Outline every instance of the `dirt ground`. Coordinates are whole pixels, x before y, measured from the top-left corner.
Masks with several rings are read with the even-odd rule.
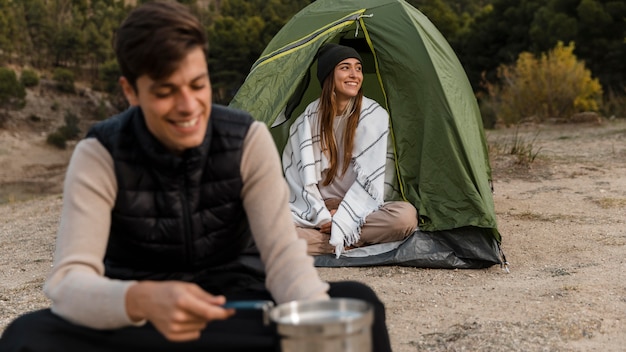
[[[508,273],[498,266],[482,270],[439,270],[404,267],[320,268],[320,275],[327,280],[357,279],[369,284],[377,291],[387,307],[387,320],[394,351],[626,351],[626,133],[626,119],[616,119],[597,124],[544,124],[488,131],[494,179],[494,197],[499,229],[503,237],[502,247],[510,264]],[[45,144],[45,136],[39,130],[0,129],[0,332],[19,314],[49,305],[40,290],[51,264],[56,229],[62,200],[60,193],[63,175],[71,150],[60,151]],[[506,153],[514,145],[526,147],[527,157],[537,155],[532,163],[519,163],[518,157]]]

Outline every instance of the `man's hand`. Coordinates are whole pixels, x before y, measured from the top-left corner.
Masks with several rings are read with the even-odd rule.
[[[137,321],[145,319],[151,322],[169,341],[186,341],[199,338],[201,331],[205,328],[207,323],[213,320],[224,320],[235,314],[235,309],[225,309],[221,307],[226,301],[224,296],[213,296],[194,284],[175,281],[165,281],[161,282],[149,281],[141,281],[131,286],[126,295],[126,307],[127,313],[132,320]]]

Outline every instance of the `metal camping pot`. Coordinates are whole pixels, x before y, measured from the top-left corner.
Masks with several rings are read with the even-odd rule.
[[[373,321],[373,309],[370,304],[362,300],[342,298],[334,298],[329,300],[304,302],[296,301],[282,304],[268,310],[269,320],[276,324],[278,333],[281,337],[282,352],[372,352],[372,346],[371,328]]]

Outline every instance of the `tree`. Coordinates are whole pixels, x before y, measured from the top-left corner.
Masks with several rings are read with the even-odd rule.
[[[0,63],[6,60],[5,58],[10,58],[13,51],[13,47],[12,42],[9,38],[11,38],[11,30],[10,26],[11,12],[8,1],[6,0],[0,0]]]
[[[100,72],[101,66],[114,59],[114,53],[111,45],[112,37],[117,25],[119,25],[129,10],[123,6],[123,2],[112,0],[91,0],[91,16],[89,17],[84,30],[85,34],[87,50],[87,59],[91,64],[92,78],[95,85],[101,85],[97,81],[100,76]]]
[[[473,17],[483,9],[486,6],[493,3],[493,0],[443,0],[444,3],[453,11],[460,16],[465,13]]]
[[[39,83],[39,75],[34,70],[28,69],[24,69],[21,74],[20,77],[20,83],[25,87],[33,87],[38,85]]]
[[[75,78],[73,72],[67,69],[63,68],[56,68],[53,73],[53,80],[56,82],[56,86],[59,91],[67,93],[75,93],[75,89],[74,82]]]
[[[214,91],[214,99],[218,102],[227,104],[243,82],[252,65],[259,57],[266,46],[273,37],[296,12],[310,3],[310,1],[262,0],[223,0],[221,3],[220,16],[215,18],[208,30],[210,47],[209,58],[209,64]]]
[[[454,12],[448,4],[442,0],[409,0],[408,2],[419,10],[429,18],[429,19],[442,34],[446,39],[450,40],[456,36],[462,27],[461,20],[458,14]]]
[[[5,107],[17,105],[21,105],[21,101],[25,98],[26,94],[25,90],[22,84],[19,82],[15,71],[11,69],[3,67],[0,67],[0,106]]]
[[[211,49],[209,57],[209,65],[212,76],[213,89],[217,89],[216,100],[222,103],[227,103],[244,80],[251,66],[261,53],[264,47],[261,41],[261,34],[265,25],[264,21],[258,16],[241,19],[228,16],[218,18],[209,32],[209,38],[211,45]]]
[[[13,5],[15,25],[15,31],[13,33],[11,38],[22,38],[21,40],[13,41],[14,52],[17,56],[17,64],[22,65],[31,64],[32,62],[27,54],[33,52],[33,46],[31,38],[28,34],[29,30],[24,8],[20,2],[14,2]]]
[[[109,100],[113,106],[119,110],[122,110],[127,107],[127,102],[124,96],[118,81],[121,76],[121,72],[118,64],[115,59],[112,59],[102,64],[99,74],[100,89],[108,93]]]
[[[578,22],[575,16],[576,4],[567,4],[571,6],[565,6],[564,2],[554,2],[547,6],[541,7],[537,12],[529,29],[529,35],[536,51],[544,51],[554,46],[559,40],[568,42],[576,39],[578,28]],[[579,0],[572,0],[576,2]]]
[[[54,55],[53,66],[62,66],[66,67],[79,66],[83,61],[83,55],[85,51],[85,41],[83,36],[83,32],[74,26],[70,25],[64,25],[59,28],[53,40],[54,45],[52,46],[51,51]]]
[[[48,54],[53,42],[53,23],[43,0],[23,0],[22,4],[28,30],[28,37],[32,44],[32,51],[21,53],[25,55],[31,56],[33,65],[38,68],[46,68],[51,60]]]
[[[18,81],[16,73],[14,70],[0,66],[0,105],[4,110],[3,116],[0,116],[0,127],[7,118],[9,109],[14,108],[24,108],[26,92],[22,84]]]
[[[469,29],[457,37],[452,44],[460,59],[475,90],[479,90],[481,81],[483,77],[483,72],[486,72],[486,78],[492,82],[497,79],[496,72],[499,65],[513,63],[521,51],[529,51],[531,47],[531,41],[528,33],[535,14],[543,3],[543,0],[495,0],[493,5],[488,5],[474,20]]]
[[[98,77],[100,65],[106,61],[111,51],[109,48],[109,42],[107,42],[107,38],[100,32],[93,21],[90,21],[87,25],[84,34],[85,34],[87,54],[87,59],[90,63],[91,69],[91,77],[93,81],[96,81]]]
[[[581,0],[576,10],[579,21],[578,31],[576,39],[576,55],[586,62],[591,70],[604,86],[611,90],[623,93],[626,86],[626,46],[622,40],[626,35],[626,3],[621,0]]]
[[[623,87],[626,76],[626,49],[621,41],[626,33],[626,4],[622,1],[590,0],[552,0],[539,10],[533,22],[529,33],[533,44],[533,52],[545,51],[552,47],[559,41],[573,41],[577,42],[576,55],[587,62],[588,66],[607,88],[620,91]]]
[[[492,7],[488,8],[474,20],[469,30],[458,36],[453,44],[461,60],[475,89],[479,89],[479,84],[483,71],[491,82],[495,82],[498,65],[513,63],[521,52],[526,51],[536,54],[547,51],[561,41],[565,42],[574,41],[576,45],[575,53],[578,58],[585,61],[588,67],[604,86],[613,91],[622,92],[626,79],[626,47],[623,42],[626,31],[626,3],[621,0],[495,0]]]
[[[24,39],[24,34],[28,31],[24,19],[22,7],[20,3],[7,0],[0,0],[0,64],[4,62],[23,64],[26,56],[21,54],[29,41]],[[20,40],[15,40],[15,38],[20,38]]]

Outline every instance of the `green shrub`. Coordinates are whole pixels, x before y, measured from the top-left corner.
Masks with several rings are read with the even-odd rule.
[[[119,83],[118,85],[119,78],[122,74],[117,61],[113,59],[106,62],[100,67],[99,76],[102,86],[101,88],[108,93],[115,93],[119,88]]]
[[[25,87],[33,87],[38,85],[39,83],[39,76],[34,70],[28,69],[24,69],[21,74],[20,79],[21,84]]]
[[[484,128],[487,129],[495,129],[497,122],[497,117],[494,105],[494,99],[488,96],[485,97],[484,94],[480,94],[476,96],[478,101]]]
[[[15,71],[11,69],[3,67],[0,67],[0,106],[10,107],[9,106],[20,108],[24,107],[26,92],[23,85],[19,82]]]
[[[101,100],[98,105],[95,111],[95,116],[94,118],[99,121],[106,119],[108,117],[107,108],[107,107],[104,101]]]
[[[74,73],[70,70],[62,68],[56,68],[53,73],[53,80],[56,81],[56,86],[59,91],[67,93],[74,93],[75,91],[74,80],[75,82]]]
[[[55,146],[61,149],[65,149],[66,147],[66,142],[67,140],[64,135],[57,130],[58,131],[49,134],[46,140],[48,144]]]
[[[59,127],[58,127],[56,131],[48,135],[47,139],[47,143],[55,146],[61,149],[66,149],[67,140],[71,140],[76,138],[80,135],[80,130],[78,126],[79,121],[78,117],[69,111],[67,110],[64,118],[65,124]]]
[[[68,140],[74,139],[78,137],[80,133],[80,130],[78,126],[79,121],[78,117],[69,111],[66,112],[64,119],[66,124],[60,127],[56,130]]]
[[[626,118],[626,86],[623,92],[617,93],[613,91],[609,91],[604,100],[601,111],[601,114],[606,117]]]

